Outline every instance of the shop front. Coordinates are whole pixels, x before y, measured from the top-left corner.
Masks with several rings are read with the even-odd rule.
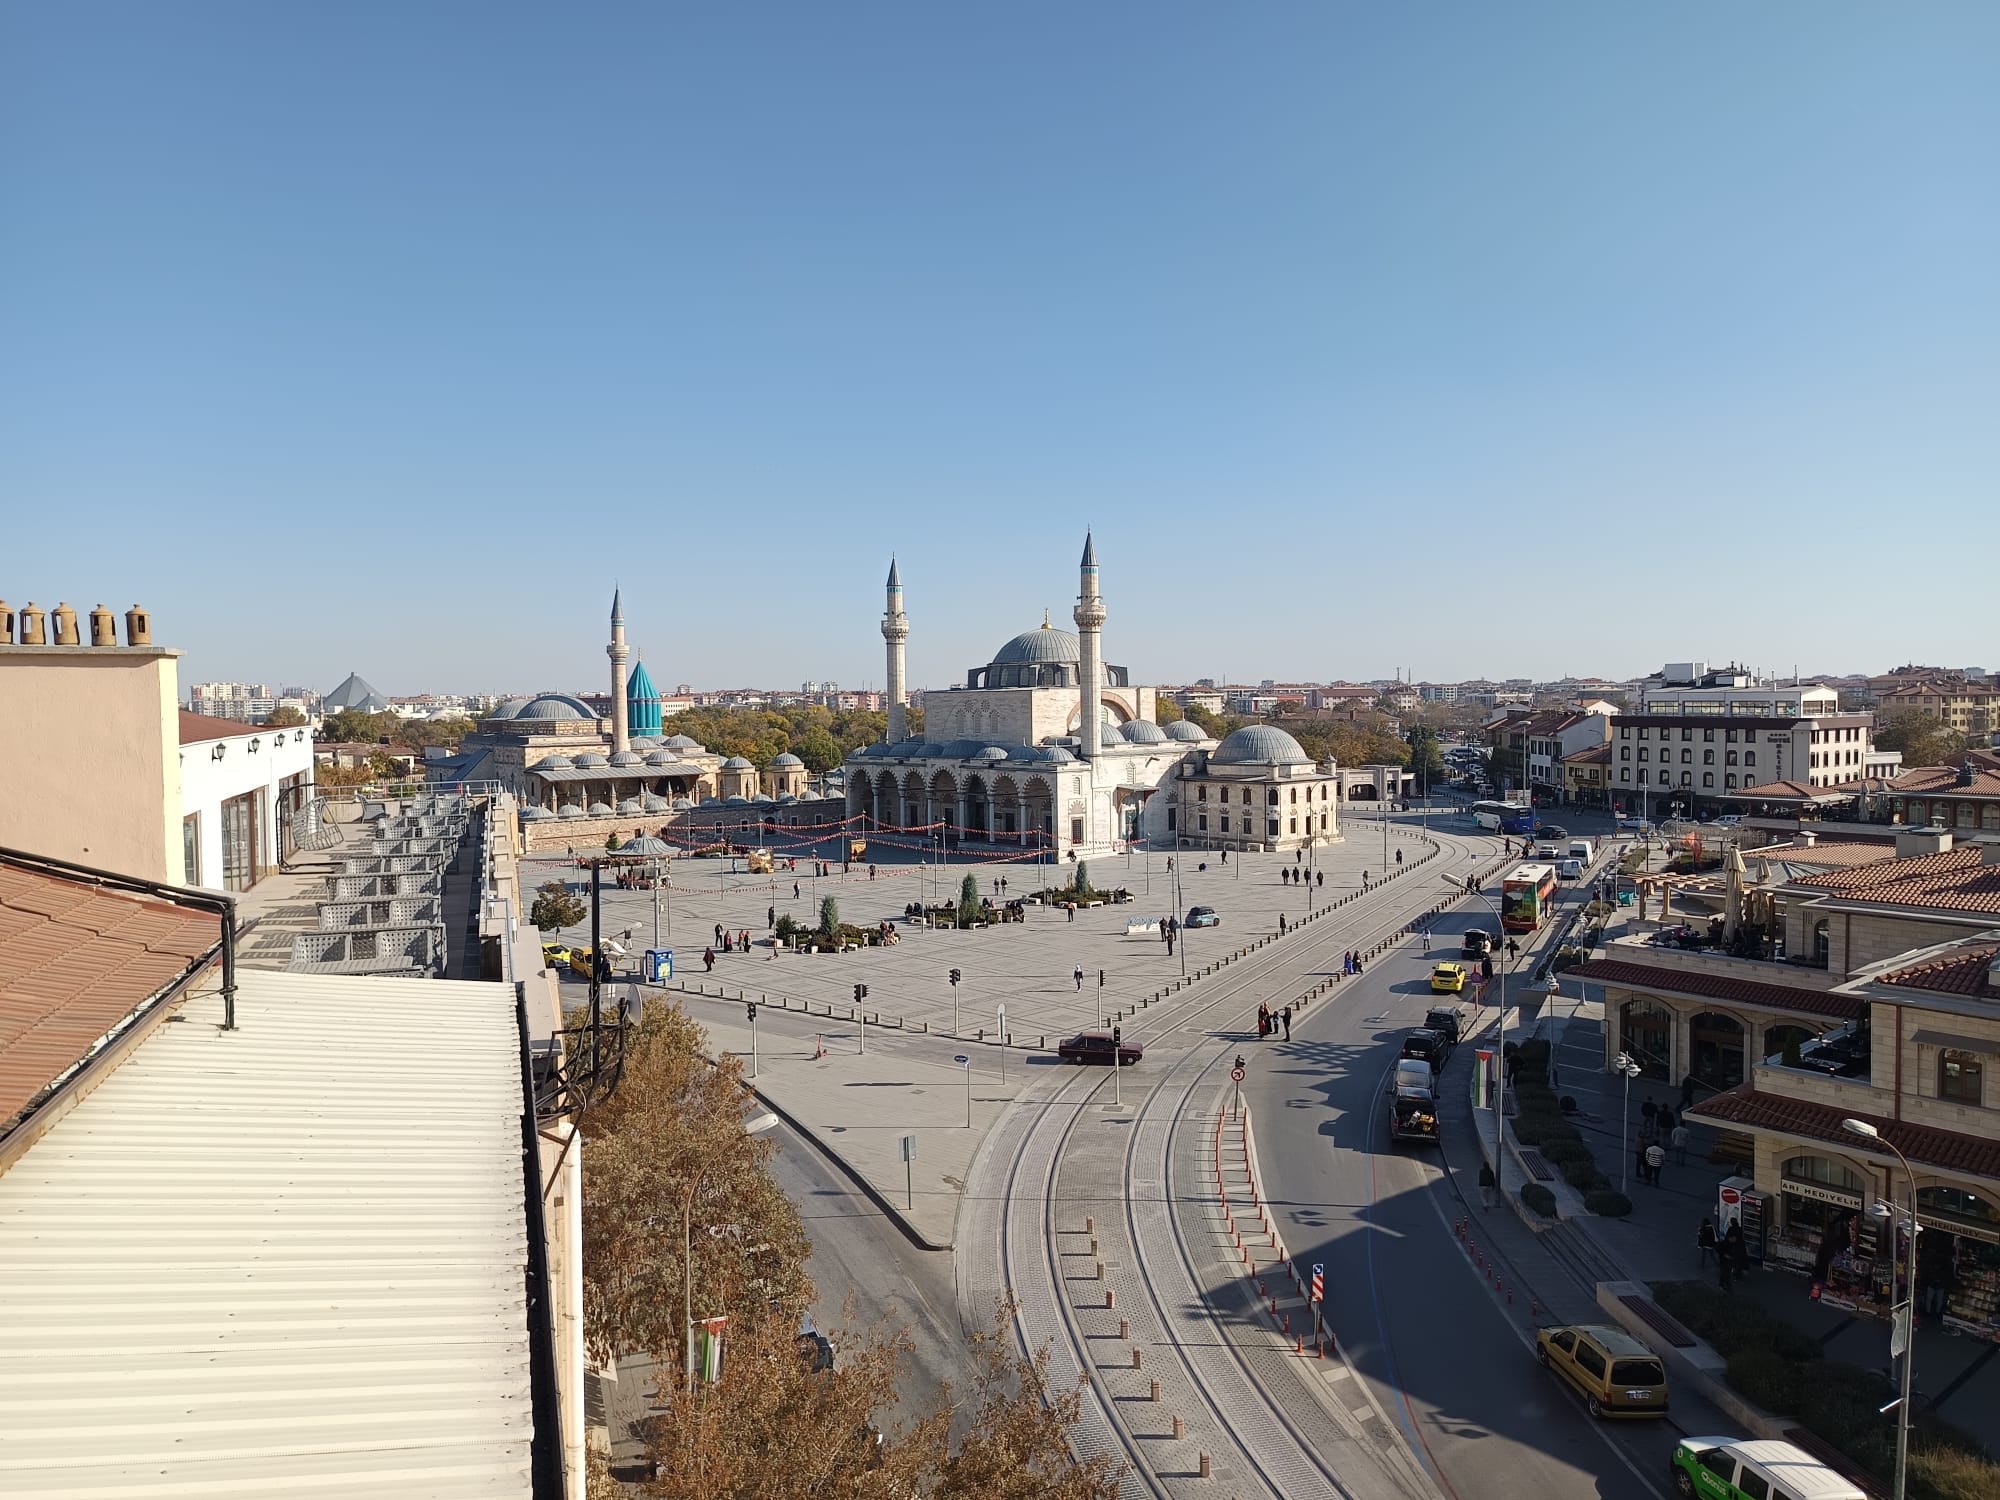
[[[1767,1241],[1766,1261],[1809,1277],[1822,1288],[1822,1298],[1832,1289],[1837,1300],[1850,1285],[1858,1287],[1872,1278],[1872,1263],[1864,1273],[1858,1262],[1865,1233],[1869,1261],[1873,1255],[1873,1224],[1863,1227],[1864,1182],[1860,1175],[1839,1161],[1815,1154],[1790,1157],[1782,1164],[1775,1223]]]
[[[2000,1344],[2000,1209],[1991,1201],[1963,1189],[1937,1186],[1919,1189],[1917,1276],[1919,1312],[1942,1318],[1945,1327]]]

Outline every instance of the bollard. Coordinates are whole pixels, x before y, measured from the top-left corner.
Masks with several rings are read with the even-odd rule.
[[[1303,1354],[1303,1336],[1302,1332],[1297,1335],[1295,1345],[1295,1354]]]
[[[1285,1311],[1281,1316],[1281,1332],[1290,1332],[1289,1323],[1289,1312]]]
[[[1316,1357],[1322,1360],[1326,1358],[1326,1342],[1323,1338],[1316,1341]]]
[[[1122,1341],[1129,1339],[1129,1320],[1122,1317],[1119,1321],[1119,1329],[1118,1338]]]
[[[1131,1351],[1131,1368],[1136,1369],[1142,1368],[1142,1351],[1139,1347],[1134,1346]]]
[[[1107,1289],[1105,1296],[1105,1304],[1106,1309],[1115,1309],[1115,1290]]]
[[[1185,1437],[1185,1419],[1177,1414],[1173,1419],[1172,1436],[1177,1440]]]
[[[1089,1253],[1094,1256],[1098,1254],[1099,1248],[1099,1244],[1096,1237],[1092,1235],[1089,1242]]]
[[[1150,1382],[1150,1398],[1152,1402],[1157,1403],[1161,1400],[1161,1384],[1156,1378]]]
[[[1200,1452],[1199,1457],[1199,1478],[1211,1478],[1211,1458],[1207,1452]]]
[[[1103,1280],[1104,1274],[1104,1266],[1102,1261],[1099,1260],[1094,1263],[1095,1271],[1095,1279]]]
[[[1085,1223],[1085,1233],[1094,1235],[1094,1216],[1086,1216]],[[1093,1248],[1096,1242],[1093,1239]]]

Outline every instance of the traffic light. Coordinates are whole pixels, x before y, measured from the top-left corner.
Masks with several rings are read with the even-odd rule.
[[[757,1015],[757,1006],[756,1002],[746,1002],[747,1018],[749,1022],[754,1023]]]
[[[952,968],[949,972],[949,983],[955,988],[960,984],[962,976],[960,968]]]
[[[866,984],[856,983],[853,992],[856,1003],[859,1003],[867,998],[868,994],[868,988]]]
[[[1122,1037],[1122,1027],[1114,1025],[1112,1034],[1115,1048],[1121,1043]]]
[[[1101,988],[1105,986],[1105,971],[1101,968],[1098,972],[1098,987]]]

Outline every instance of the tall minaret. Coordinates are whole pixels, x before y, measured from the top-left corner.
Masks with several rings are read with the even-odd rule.
[[[909,634],[909,625],[903,609],[903,591],[896,562],[893,556],[886,584],[886,611],[881,626],[886,648],[887,743],[900,743],[908,737],[905,677],[905,643]]]
[[[1103,681],[1100,634],[1107,615],[1099,594],[1099,579],[1092,538],[1088,531],[1080,566],[1080,595],[1072,616],[1079,630],[1081,691],[1080,728],[1083,758],[1095,760],[1101,751],[1101,700]]]
[[[620,592],[615,589],[611,620],[611,640],[607,650],[611,665],[612,689],[612,732],[614,753],[629,751],[629,739],[626,665],[629,657]]]

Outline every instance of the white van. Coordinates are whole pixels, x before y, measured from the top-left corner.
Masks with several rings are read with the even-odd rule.
[[[1567,851],[1568,857],[1579,861],[1587,866],[1595,859],[1595,848],[1593,842],[1586,838],[1573,838],[1568,842]]]
[[[1578,881],[1583,878],[1584,866],[1580,860],[1573,858],[1564,858],[1557,862],[1557,871],[1560,879],[1568,881]]]
[[[1676,1492],[1687,1500],[1867,1500],[1863,1490],[1792,1443],[1776,1440],[1735,1441],[1718,1437],[1691,1437],[1681,1440],[1669,1463]]]

